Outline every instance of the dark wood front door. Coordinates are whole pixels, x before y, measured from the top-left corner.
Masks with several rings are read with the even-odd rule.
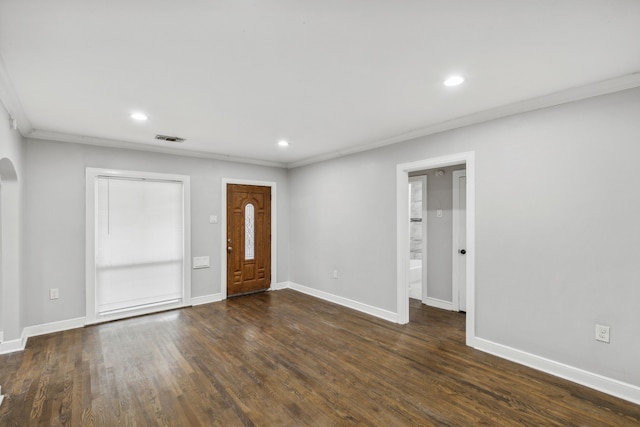
[[[231,296],[255,292],[268,289],[271,283],[271,187],[227,184],[227,296]]]

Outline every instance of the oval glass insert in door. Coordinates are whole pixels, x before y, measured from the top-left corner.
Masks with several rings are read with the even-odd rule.
[[[250,203],[245,206],[245,260],[253,260],[255,256],[255,231],[254,208],[253,204]]]

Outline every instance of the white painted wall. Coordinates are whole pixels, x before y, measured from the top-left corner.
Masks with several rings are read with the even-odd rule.
[[[5,203],[0,207],[3,222],[2,245],[0,252],[1,259],[0,300],[0,329],[4,343],[20,339],[22,321],[20,309],[21,287],[21,256],[20,243],[24,174],[22,137],[18,132],[10,129],[9,115],[0,101],[0,159],[2,171],[1,175],[12,176],[8,182],[0,182],[0,192],[4,192],[2,199]],[[0,346],[0,353],[4,350],[4,346]]]
[[[25,237],[26,266],[24,281],[26,300],[24,305],[26,326],[37,325],[85,316],[85,167],[91,167],[190,175],[191,179],[191,256],[210,256],[211,268],[192,270],[191,298],[221,293],[220,272],[221,224],[209,224],[209,215],[217,215],[221,220],[221,178],[231,178],[274,181],[278,186],[277,216],[278,224],[278,282],[288,281],[288,196],[287,171],[283,169],[154,153],[27,139],[26,147],[27,176],[25,198]],[[50,288],[60,288],[60,299],[51,301],[48,297]]]
[[[640,176],[636,170],[640,152],[640,88],[496,120],[291,170],[290,189],[291,282],[396,312],[396,221],[395,164],[475,150],[476,156],[476,329],[478,337],[640,387],[640,311],[637,306],[640,299],[640,245],[636,244],[640,233]],[[595,322],[611,326],[611,344],[594,341]],[[331,279],[333,269],[340,270],[340,279]]]

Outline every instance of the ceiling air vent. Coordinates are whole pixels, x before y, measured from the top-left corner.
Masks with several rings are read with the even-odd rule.
[[[170,142],[181,143],[185,141],[185,140],[186,139],[175,136],[161,135],[156,135],[154,139],[159,140]]]

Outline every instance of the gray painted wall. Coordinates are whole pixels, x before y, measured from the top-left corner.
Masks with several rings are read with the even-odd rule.
[[[86,166],[187,174],[192,177],[192,255],[211,255],[212,269],[193,271],[192,296],[220,293],[220,227],[208,223],[208,214],[220,214],[220,178],[225,177],[276,181],[278,185],[278,282],[291,281],[387,310],[396,311],[396,164],[473,150],[476,154],[476,329],[479,337],[639,386],[640,332],[638,244],[640,200],[636,197],[640,179],[635,170],[640,148],[640,89],[636,89],[492,121],[287,171],[243,164],[53,142],[27,141],[25,153],[24,230],[23,325],[33,325],[84,316],[84,171]],[[0,154],[8,153],[22,169],[20,137],[0,133]],[[594,341],[594,323],[611,325],[611,345]],[[48,301],[48,288],[60,287],[61,299]],[[332,279],[332,270],[339,270],[339,279]]]
[[[288,211],[288,194],[287,171],[282,169],[187,157],[48,141],[26,140],[26,205],[24,242],[26,254],[24,281],[25,294],[29,296],[25,305],[26,325],[36,325],[85,316],[85,168],[90,167],[183,174],[191,176],[191,242],[192,256],[211,256],[211,268],[192,270],[192,297],[202,296],[220,293],[221,224],[209,224],[209,215],[214,214],[221,218],[221,178],[229,178],[271,181],[277,182],[278,272],[277,282],[288,281]],[[49,288],[60,288],[60,300],[48,300]]]
[[[22,330],[22,313],[20,312],[22,291],[20,285],[21,281],[20,274],[22,267],[22,261],[20,243],[22,228],[20,221],[22,214],[24,187],[24,152],[21,135],[16,131],[10,130],[10,116],[0,101],[0,159],[3,163],[1,167],[10,169],[10,174],[15,173],[17,181],[12,179],[11,183],[0,183],[0,192],[13,192],[13,196],[9,196],[10,200],[18,200],[18,206],[2,206],[2,213],[5,231],[0,249],[0,270],[4,270],[0,280],[0,331],[3,331],[4,341],[11,341],[19,338]],[[17,230],[14,228],[17,222]],[[2,197],[6,201],[7,197]],[[6,218],[10,216],[14,219]]]
[[[636,172],[640,149],[640,89],[634,89],[479,124],[296,169],[290,171],[291,225],[291,281],[394,312],[396,308],[396,211],[395,165],[467,151],[476,152],[476,336],[640,387],[640,309],[640,267],[639,260],[640,212],[640,175]],[[611,325],[611,344],[594,341],[595,322]],[[340,270],[340,279],[331,279],[332,269]]]
[[[290,214],[291,250],[290,277],[293,282],[394,312],[396,311],[395,230],[396,207],[395,196],[395,165],[384,166],[385,161],[376,150],[290,170]],[[339,279],[332,279],[332,270],[339,270]]]

